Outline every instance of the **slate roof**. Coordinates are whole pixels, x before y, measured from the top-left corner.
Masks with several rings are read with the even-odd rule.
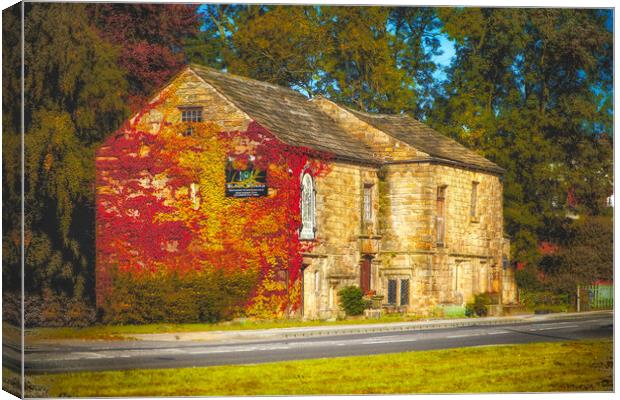
[[[294,90],[265,82],[221,72],[201,65],[191,64],[190,69],[212,86],[236,106],[287,144],[306,147],[334,154],[338,158],[379,164],[383,162],[376,158],[368,146],[352,137],[316,104]],[[432,156],[433,159],[448,161],[460,165],[478,168],[496,173],[504,173],[503,169],[488,160],[420,122],[407,116],[374,114],[369,114],[347,109],[362,121]]]
[[[291,89],[272,84],[221,72],[195,64],[191,64],[190,69],[211,85],[236,106],[287,144],[295,146],[303,146],[316,150],[329,152],[340,158],[375,163],[379,161],[372,154],[370,148],[363,143],[354,139],[348,134],[315,104],[311,102],[303,95]]]
[[[347,108],[347,110],[361,120],[374,127],[428,154],[434,158],[452,161],[457,163],[475,167],[497,173],[504,173],[505,170],[487,159],[448,137],[441,134],[418,120],[405,115],[370,114],[352,110]]]

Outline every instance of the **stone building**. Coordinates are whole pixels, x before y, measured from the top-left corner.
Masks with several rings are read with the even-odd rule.
[[[298,310],[305,318],[332,318],[341,313],[338,302],[338,289],[350,285],[360,286],[365,292],[384,297],[380,300],[385,310],[426,314],[431,313],[444,306],[465,305],[476,293],[489,292],[497,293],[502,304],[514,303],[516,292],[514,271],[509,262],[509,241],[504,237],[502,193],[502,168],[418,121],[405,115],[368,114],[349,109],[324,98],[308,99],[292,90],[267,83],[220,72],[197,65],[190,65],[175,77],[172,83],[175,92],[172,119],[214,123],[226,132],[245,131],[252,122],[258,124],[286,144],[315,150],[329,155],[329,172],[322,176],[301,175],[301,213],[300,242],[312,242],[313,246],[302,254],[301,293],[302,303]],[[148,112],[145,120],[155,131],[164,117],[157,106]],[[103,266],[97,265],[99,280]]]

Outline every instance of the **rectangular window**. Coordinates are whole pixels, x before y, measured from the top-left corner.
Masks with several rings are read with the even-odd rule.
[[[203,108],[201,107],[184,107],[180,108],[181,112],[181,123],[190,123],[203,122],[203,114],[202,116]],[[184,133],[185,136],[188,136],[192,134],[192,130],[191,126],[186,129]]]
[[[401,306],[410,304],[409,303],[409,279],[401,279],[400,298],[400,304]]]
[[[363,219],[364,223],[372,223],[372,185],[366,184],[364,185],[363,202]]]
[[[446,186],[442,186],[437,189],[436,215],[436,241],[438,245],[443,246],[445,239],[445,213],[446,215],[445,198]]]
[[[396,303],[397,297],[397,280],[395,279],[392,279],[388,280],[388,293],[387,300],[388,304],[393,305],[397,304]]]
[[[472,182],[471,200],[470,211],[470,217],[474,219],[476,218],[477,214],[477,191],[479,183],[477,182]]]

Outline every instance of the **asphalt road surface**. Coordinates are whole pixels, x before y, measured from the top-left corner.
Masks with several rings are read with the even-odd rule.
[[[562,341],[613,337],[613,314],[604,314],[515,324],[390,332],[355,334],[223,344],[203,342],[185,342],[125,341],[103,344],[92,343],[70,347],[64,346],[27,350],[25,370],[31,373],[77,371],[114,370],[141,368],[170,368],[240,364],[250,364],[280,361],[378,354],[463,347]],[[4,363],[14,364],[16,359],[11,356],[11,352],[4,351]]]

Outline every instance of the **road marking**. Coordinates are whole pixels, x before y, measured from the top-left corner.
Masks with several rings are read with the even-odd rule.
[[[496,332],[488,332],[487,335],[491,335],[506,334],[510,332],[505,331],[498,331]]]
[[[402,338],[404,339],[396,340],[393,339],[389,340],[378,340],[380,339],[374,340],[367,340],[360,343],[362,344],[381,344],[394,343],[413,342],[418,340],[415,338]]]
[[[528,330],[530,331],[544,331],[549,330],[562,329],[569,328],[578,327],[578,325],[566,325],[568,326],[555,327],[539,328],[533,329]]]
[[[545,330],[562,329],[569,328],[578,327],[578,325],[568,325],[559,327],[553,327],[543,328],[540,330]]]

